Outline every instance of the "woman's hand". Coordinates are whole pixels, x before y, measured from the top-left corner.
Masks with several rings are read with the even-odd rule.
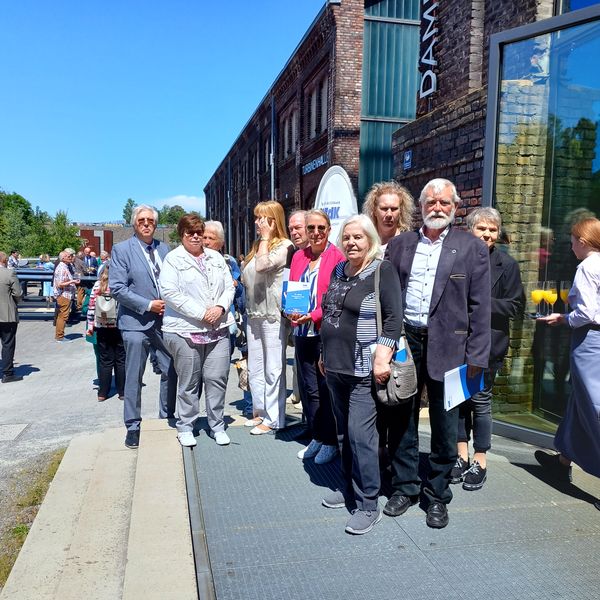
[[[378,384],[383,385],[387,382],[391,374],[391,370],[390,363],[383,360],[379,360],[376,358],[373,364],[373,373],[375,380]]]
[[[394,349],[382,344],[377,344],[373,360],[373,375],[377,383],[381,385],[385,384],[388,380],[391,374],[390,362],[394,353]]]
[[[311,315],[292,315],[295,317],[292,321],[294,325],[301,325],[311,321],[312,320],[310,316]]]
[[[547,316],[538,318],[537,321],[543,322],[551,326],[555,326],[561,324],[566,324],[567,320],[565,315],[558,313],[553,313]]]
[[[223,307],[219,306],[214,306],[207,309],[204,316],[203,320],[212,325],[220,319],[223,315],[225,311],[224,311]]]
[[[326,372],[324,363],[322,357],[320,357],[318,361],[318,366],[321,373],[324,377],[326,374]]]
[[[274,219],[271,219],[267,217],[260,217],[257,222],[258,231],[260,236],[261,240],[270,240],[273,236],[276,226]]]

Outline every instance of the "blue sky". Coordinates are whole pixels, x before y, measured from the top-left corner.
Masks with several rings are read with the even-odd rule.
[[[126,198],[158,206],[178,204],[197,210],[203,201],[203,188],[326,0],[277,0],[213,2],[203,0],[42,0],[1,1],[0,5],[1,41],[0,62],[0,189],[21,194],[33,204],[52,214],[65,209],[74,221],[105,221],[121,219]]]

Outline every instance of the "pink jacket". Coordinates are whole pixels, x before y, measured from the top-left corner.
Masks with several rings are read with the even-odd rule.
[[[317,330],[320,328],[322,317],[322,298],[328,288],[332,273],[339,262],[346,260],[343,254],[334,244],[331,244],[322,252],[317,279],[317,306],[315,310],[310,313],[311,318],[314,323]],[[290,269],[289,281],[299,281],[302,274],[313,258],[310,246],[306,248],[295,252],[292,259]]]

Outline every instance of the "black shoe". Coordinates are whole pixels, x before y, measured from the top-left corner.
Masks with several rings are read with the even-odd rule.
[[[441,529],[448,525],[449,521],[448,511],[446,505],[440,502],[432,502],[429,506],[427,510],[426,523],[428,527]]]
[[[384,514],[388,516],[395,517],[402,515],[412,506],[417,502],[406,495],[394,494],[389,499],[383,509]]]
[[[540,450],[536,450],[534,455],[539,464],[546,470],[551,477],[558,481],[565,483],[572,483],[572,469],[570,465],[569,466],[565,465],[560,462],[560,454],[550,454]]]
[[[128,431],[125,440],[125,446],[131,449],[137,449],[139,446],[140,430],[132,430]]]
[[[474,460],[470,468],[464,473],[463,482],[463,489],[469,491],[474,491],[482,488],[487,478],[487,469],[482,467],[477,460]]]
[[[455,464],[451,471],[451,475],[450,484],[457,484],[463,481],[463,477],[466,472],[470,467],[469,460],[465,461],[459,456],[458,456]]]
[[[24,380],[22,376],[18,376],[13,374],[14,375],[4,375],[2,378],[2,383],[8,383],[13,382],[20,381]]]

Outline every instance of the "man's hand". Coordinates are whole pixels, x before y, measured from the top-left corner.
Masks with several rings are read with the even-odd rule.
[[[484,370],[480,367],[479,367],[471,365],[467,365],[467,377],[468,379],[472,379],[480,375],[480,373]]]
[[[150,311],[160,315],[163,315],[165,310],[165,301],[163,300],[153,300],[151,303],[150,307]]]
[[[326,372],[324,362],[322,358],[320,357],[318,361],[318,366],[321,373],[324,377],[326,374]]]
[[[207,322],[212,325],[222,317],[225,311],[224,311],[223,307],[219,306],[214,306],[207,309],[203,320]]]

